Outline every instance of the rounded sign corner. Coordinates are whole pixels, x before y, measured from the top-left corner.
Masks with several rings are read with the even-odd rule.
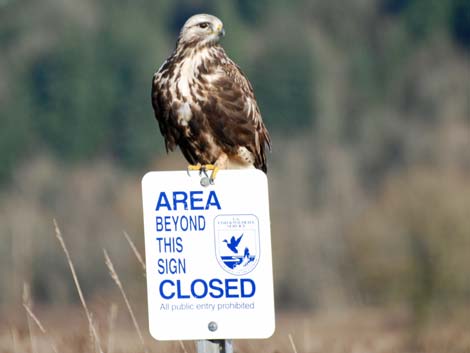
[[[264,339],[268,339],[272,337],[274,335],[276,328],[275,321],[274,319],[272,326],[270,326],[265,337],[264,338]]]
[[[146,180],[152,177],[152,174],[156,173],[152,171],[151,171],[147,171],[149,172],[145,173],[141,180],[142,185],[143,185],[148,181]]]
[[[152,337],[156,340],[160,341],[164,341],[164,338],[161,336],[159,334],[160,331],[157,329],[151,326],[149,326],[149,332]]]
[[[250,170],[255,176],[260,178],[264,180],[267,180],[267,174],[261,170],[259,169],[250,169]]]

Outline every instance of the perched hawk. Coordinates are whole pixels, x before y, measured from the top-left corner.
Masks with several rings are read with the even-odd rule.
[[[240,69],[227,55],[218,42],[225,33],[222,22],[216,17],[206,14],[200,14],[190,17],[182,28],[173,53],[154,75],[152,86],[152,104],[161,132],[165,139],[166,149],[173,151],[178,145],[189,164],[213,170],[211,177],[212,182],[218,169],[255,167],[267,172],[265,149],[270,147],[270,137],[263,123],[251,85]]]

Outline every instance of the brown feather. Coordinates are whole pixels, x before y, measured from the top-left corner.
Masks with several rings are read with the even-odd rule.
[[[229,159],[241,159],[240,148],[245,149],[253,154],[253,166],[267,172],[265,149],[270,147],[270,136],[265,127],[250,83],[237,65],[229,59],[224,50],[216,42],[202,45],[200,41],[193,39],[184,42],[184,26],[176,47],[176,49],[154,76],[152,84],[152,104],[161,132],[165,139],[166,149],[172,151],[178,145],[189,163],[211,164],[216,162],[221,155],[225,153]]]

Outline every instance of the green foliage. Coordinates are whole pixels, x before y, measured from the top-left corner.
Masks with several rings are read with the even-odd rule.
[[[250,77],[253,81],[255,92],[263,115],[273,130],[287,130],[292,132],[300,128],[308,127],[314,119],[315,113],[314,86],[313,88],[314,71],[310,48],[295,45],[286,50],[282,42],[268,48],[255,60]]]
[[[431,0],[382,0],[380,4],[380,9],[385,13],[393,15],[399,15],[403,17],[406,27],[415,38],[422,39],[428,37],[438,30],[443,29],[449,33],[458,44],[467,49],[470,47],[470,2],[463,0],[451,0],[447,1]]]
[[[241,19],[245,21],[250,24],[255,24],[260,22],[266,19],[266,15],[265,12],[269,9],[269,5],[267,0],[260,0],[256,1],[248,0],[238,0],[236,2],[237,8],[240,14]]]
[[[31,133],[29,124],[30,122],[30,117],[28,111],[24,109],[28,106],[23,99],[22,101],[15,105],[11,104],[0,109],[1,118],[0,137],[0,181],[8,178],[12,169],[16,166],[17,162],[23,158],[25,154],[31,147],[29,144]],[[16,93],[20,96],[19,89]]]
[[[385,13],[395,15],[393,14],[398,14],[404,10],[409,4],[411,0],[382,0],[379,5],[381,11]]]
[[[98,71],[103,67],[97,66],[92,53],[93,48],[80,39],[72,38],[73,46],[67,46],[56,51],[37,58],[32,64],[26,77],[33,105],[34,124],[39,136],[53,151],[57,151],[59,155],[67,159],[89,158],[102,146],[107,129],[106,121],[103,117],[103,109],[108,108],[105,101],[109,96],[111,86]]]
[[[450,10],[452,5],[452,1],[428,0],[416,0],[411,1],[404,15],[407,26],[410,31],[419,38],[425,37],[437,28],[441,28],[446,25]]]
[[[114,33],[110,31],[103,31],[97,39],[97,48],[102,46],[109,49],[100,53],[97,64],[105,73],[102,78],[109,80],[105,87],[109,88],[103,111],[103,119],[106,123],[108,132],[105,141],[108,148],[107,152],[130,167],[145,164],[154,152],[159,150],[157,143],[158,129],[154,120],[149,96],[150,96],[151,79],[154,69],[152,62],[144,60],[146,53],[145,44],[140,39],[139,35],[129,36],[125,42],[118,40]]]
[[[470,50],[470,2],[465,0],[457,0],[453,1],[455,5],[452,10],[451,15],[451,28],[452,34],[454,38],[457,42],[468,50]]]
[[[148,58],[150,49],[155,49],[155,43],[146,43],[140,33],[153,30],[147,23],[135,24],[128,12],[115,12],[110,15],[110,23],[104,22],[100,30],[86,35],[74,30],[66,33],[62,36],[60,44],[42,52],[31,60],[19,79],[15,82],[18,90],[22,89],[22,93],[13,106],[21,106],[24,110],[5,111],[7,115],[16,114],[15,119],[23,122],[28,121],[35,133],[27,136],[28,140],[23,139],[23,143],[33,142],[45,147],[64,160],[78,160],[91,158],[101,155],[108,155],[129,166],[137,166],[147,162],[153,153],[159,151],[158,130],[153,118],[149,97],[150,84],[155,65]],[[12,142],[17,141],[14,131],[3,130]],[[115,27],[114,22],[123,21],[124,16],[128,16],[127,26]],[[16,149],[10,146],[11,153],[5,157],[14,159]],[[2,139],[2,143],[7,144],[9,139]],[[17,124],[16,130],[20,129],[21,124]]]

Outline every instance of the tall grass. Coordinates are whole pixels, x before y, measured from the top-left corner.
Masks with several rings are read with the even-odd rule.
[[[112,303],[110,307],[108,318],[108,334],[107,349],[107,353],[113,353],[114,349],[115,341],[115,324],[117,316],[118,310],[118,306],[114,303]]]
[[[146,274],[146,266],[142,256],[141,255],[134,243],[131,239],[126,231],[123,231],[124,237],[125,237],[135,256],[137,260],[141,266],[143,271],[143,275],[145,278]]]
[[[59,353],[56,345],[53,341],[49,336],[45,328],[41,322],[34,313],[32,307],[32,300],[30,292],[30,288],[28,284],[24,282],[23,291],[23,306],[26,311],[27,315],[29,334],[30,332],[31,350],[33,352],[37,352],[36,343],[34,338],[34,334],[32,328],[32,322],[34,322],[41,332],[47,339],[49,342],[50,347],[54,353]]]
[[[294,353],[298,353],[297,350],[292,334],[289,333],[288,336],[293,352]]]
[[[116,284],[120,291],[124,300],[133,322],[133,324],[137,333],[142,346],[144,353],[148,353],[148,349],[146,345],[140,328],[134,313],[122,284],[119,277],[109,256],[106,250],[103,249],[105,259],[105,263],[109,270],[110,275],[113,280]]]
[[[84,298],[78,278],[72,261],[64,240],[62,236],[61,231],[56,220],[54,219],[55,234],[64,252],[78,293],[80,298],[81,303],[87,318],[91,334],[94,341],[94,346],[96,350],[100,353],[104,353],[101,345],[100,340],[96,326],[95,326],[93,318]]]

